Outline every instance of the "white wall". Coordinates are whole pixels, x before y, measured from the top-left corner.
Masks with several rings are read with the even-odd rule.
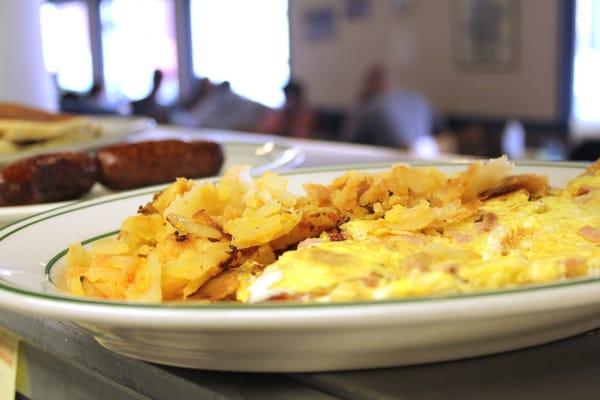
[[[57,100],[54,86],[43,62],[40,21],[40,8],[41,0],[0,0],[0,101],[7,101],[20,103],[53,111],[57,109]]]
[[[479,115],[489,117],[515,117],[540,120],[554,120],[558,111],[558,44],[559,0],[536,0],[518,1],[520,14],[520,40],[517,44],[518,62],[516,68],[507,72],[483,73],[466,72],[459,67],[454,49],[457,26],[456,0],[414,0],[407,14],[395,15],[388,0],[371,0],[371,14],[363,19],[351,21],[344,17],[342,0],[291,0],[290,14],[292,51],[291,56],[292,76],[306,83],[310,99],[315,105],[333,107],[348,107],[356,96],[357,86],[365,70],[376,61],[393,70],[399,85],[424,92],[440,112],[458,114]],[[303,17],[306,10],[330,5],[335,11],[335,33],[333,39],[312,43],[304,40]]]

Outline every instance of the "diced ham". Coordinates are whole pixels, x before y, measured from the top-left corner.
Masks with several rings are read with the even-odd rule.
[[[443,233],[458,243],[461,244],[467,243],[474,239],[474,235],[467,233],[459,231],[446,231]]]
[[[299,249],[312,246],[323,242],[323,240],[319,238],[309,238],[304,240],[297,245],[298,250]]]
[[[586,274],[586,263],[584,258],[574,257],[570,257],[563,260],[565,268],[566,276],[569,277],[573,277],[582,276]]]
[[[588,240],[595,243],[600,244],[600,229],[586,225],[578,230],[578,234]]]
[[[593,187],[589,186],[580,186],[576,191],[574,195],[576,196],[580,196],[584,195],[589,194],[592,189],[593,191]]]
[[[399,238],[407,242],[418,246],[426,244],[427,242],[425,235],[421,234],[402,233],[404,234],[402,234],[398,235]]]
[[[497,215],[491,212],[487,212],[489,213],[484,214],[480,219],[475,222],[475,229],[480,233],[489,232],[496,226],[498,218]]]
[[[575,203],[584,203],[596,197],[598,188],[594,186],[585,185],[580,187],[573,193]]]

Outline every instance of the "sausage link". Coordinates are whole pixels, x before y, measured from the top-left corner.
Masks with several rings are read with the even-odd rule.
[[[50,202],[75,199],[88,192],[96,181],[97,173],[96,163],[93,157],[84,153],[63,152],[47,154],[23,159],[8,165],[0,171],[0,206],[20,205]]]
[[[187,142],[175,140],[164,140],[162,141],[152,141],[118,145],[107,147],[98,151],[96,155],[99,173],[99,181],[108,188],[117,190],[134,188],[168,182],[178,177],[195,178],[214,175],[218,173],[223,163],[224,155],[220,145],[214,142],[202,141]]]

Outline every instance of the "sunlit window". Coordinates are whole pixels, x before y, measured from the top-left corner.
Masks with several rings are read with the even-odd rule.
[[[148,95],[152,87],[152,78],[155,70],[162,70],[164,77],[158,96],[159,102],[168,103],[176,99],[179,94],[176,37],[174,23],[174,2],[170,0],[103,0],[101,4],[101,15],[105,81],[107,98],[113,101],[125,100],[138,100]]]
[[[600,0],[577,0],[576,5],[576,16],[575,51],[573,77],[573,101],[572,118],[577,130],[583,130],[591,126],[600,127],[600,79],[598,79],[598,71],[600,71]]]
[[[88,16],[86,2],[82,1],[74,1],[61,3],[43,3],[41,7],[41,22],[44,59],[47,70],[54,74],[60,88],[67,91],[83,92],[88,90],[92,87],[93,79],[92,54],[90,44]]]
[[[193,58],[193,69],[196,76],[206,77],[215,82],[229,81],[233,91],[252,100],[274,107],[282,105],[284,100],[282,88],[288,80],[290,72],[289,63],[288,0],[253,1],[241,0],[191,0],[191,11]]]

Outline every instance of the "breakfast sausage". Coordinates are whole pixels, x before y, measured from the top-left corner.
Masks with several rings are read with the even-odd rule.
[[[186,142],[175,140],[163,140],[116,145],[107,147],[98,151],[96,155],[99,173],[99,181],[108,188],[115,189],[127,189],[162,183],[171,181],[178,177],[196,178],[214,175],[218,173],[223,163],[224,157],[223,152],[219,144],[213,142],[201,141]]]
[[[77,198],[89,191],[96,181],[97,168],[94,158],[84,153],[63,152],[41,155],[20,160],[8,165],[0,171],[0,206],[20,205],[69,200]]]

